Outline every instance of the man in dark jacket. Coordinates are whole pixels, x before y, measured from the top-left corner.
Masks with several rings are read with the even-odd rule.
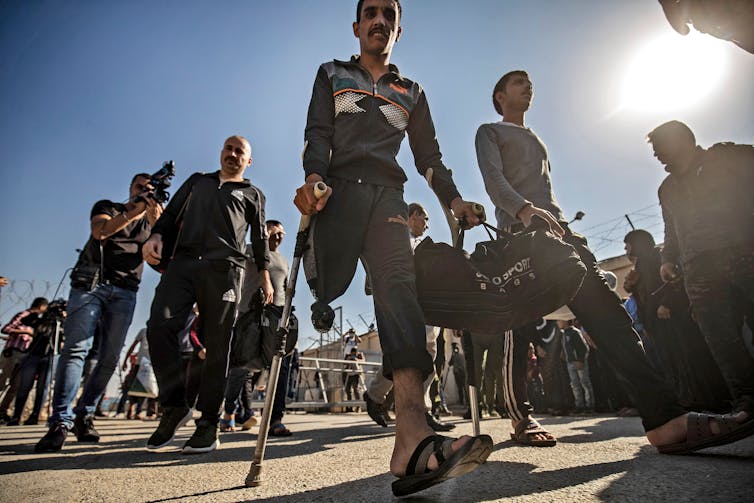
[[[463,200],[442,160],[426,98],[421,86],[402,75],[390,61],[391,52],[401,33],[401,6],[397,0],[359,0],[352,32],[360,41],[360,54],[347,61],[333,61],[321,65],[317,74],[308,113],[303,160],[306,183],[298,189],[295,202],[302,214],[314,215],[310,237],[312,244],[304,264],[309,284],[321,302],[329,303],[346,291],[361,258],[370,276],[383,356],[383,373],[394,382],[397,420],[396,439],[389,471],[401,479],[392,484],[395,495],[410,494],[476,468],[490,454],[492,442],[488,436],[465,437],[452,442],[434,436],[425,419],[422,383],[434,370],[432,359],[427,351],[423,315],[417,301],[413,261],[406,221],[409,216],[402,192],[406,174],[394,159],[407,132],[417,168],[423,176],[431,169],[432,188],[457,217],[464,217],[471,226],[479,223],[470,203]],[[323,180],[331,187],[319,201],[314,195],[314,185]]]
[[[163,256],[172,257],[156,289],[148,325],[148,338],[151,357],[159,388],[159,399],[164,411],[160,424],[147,443],[147,449],[158,449],[171,442],[178,428],[191,418],[191,410],[186,402],[185,384],[178,333],[182,330],[195,301],[201,314],[199,330],[203,333],[206,353],[197,405],[201,415],[195,432],[183,447],[183,453],[198,453],[212,451],[219,445],[217,426],[227,373],[228,352],[240,294],[241,276],[246,260],[245,236],[250,226],[252,248],[255,264],[260,274],[265,303],[272,302],[273,290],[268,272],[269,254],[265,228],[264,195],[242,175],[252,161],[250,143],[242,136],[231,136],[225,141],[221,154],[221,170],[208,174],[195,173],[181,186],[157,223],[143,249],[144,259],[151,264],[158,264]],[[163,247],[162,237],[180,228],[172,251]]]
[[[754,186],[754,146],[719,142],[708,149],[697,146],[695,137],[688,126],[678,121],[671,121],[659,126],[647,135],[655,155],[669,173],[658,190],[665,224],[665,237],[660,274],[664,281],[678,281],[682,275],[695,318],[730,389],[734,402],[733,411],[739,419],[754,423],[754,361],[746,348],[742,335],[743,313],[741,308],[754,300],[754,198],[751,191]]]

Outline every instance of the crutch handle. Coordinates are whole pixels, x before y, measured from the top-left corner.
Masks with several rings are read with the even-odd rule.
[[[479,217],[482,221],[486,220],[486,215],[484,207],[479,203],[472,202],[472,209],[473,213]]]
[[[318,181],[320,182],[316,182],[313,189],[315,198],[318,200],[325,196],[328,190],[328,186],[322,181]],[[300,232],[306,229],[310,223],[311,215],[302,215],[300,221],[298,229],[299,233]]]
[[[321,199],[327,192],[328,186],[322,181],[315,183],[314,190],[314,194],[317,199]]]

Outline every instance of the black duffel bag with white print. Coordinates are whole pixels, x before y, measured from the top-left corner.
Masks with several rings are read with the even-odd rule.
[[[573,247],[553,234],[544,221],[538,221],[520,233],[512,234],[484,224],[498,234],[498,239],[478,243],[471,254],[443,243],[436,243],[427,237],[415,250],[416,283],[419,302],[424,314],[426,324],[453,329],[463,329],[481,333],[498,333],[525,325],[536,320],[570,302],[579,290],[586,273],[586,267]]]

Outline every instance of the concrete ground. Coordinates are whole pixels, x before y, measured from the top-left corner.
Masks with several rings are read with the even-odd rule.
[[[392,446],[393,428],[380,428],[364,414],[299,414],[286,415],[286,423],[295,436],[271,439],[267,447],[263,486],[248,489],[243,485],[253,454],[257,430],[222,434],[220,449],[209,454],[188,456],[178,450],[192,432],[190,425],[181,429],[173,448],[157,453],[147,452],[142,446],[157,423],[109,419],[97,420],[96,425],[103,437],[98,445],[78,444],[72,436],[60,454],[34,455],[33,446],[46,429],[42,426],[0,427],[0,501],[85,501],[186,501],[219,502],[241,501],[310,502],[380,502],[393,500],[387,468]],[[469,475],[437,485],[406,500],[431,502],[534,501],[646,501],[754,502],[754,437],[691,456],[660,456],[644,439],[639,419],[602,416],[579,417],[544,417],[541,422],[560,439],[556,448],[519,447],[509,439],[509,423],[496,418],[482,421],[482,431],[492,435],[496,445],[487,463]],[[458,426],[454,433],[471,433],[471,422],[453,418]]]

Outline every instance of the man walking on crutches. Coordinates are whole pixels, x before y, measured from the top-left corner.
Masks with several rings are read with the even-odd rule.
[[[308,283],[321,303],[329,303],[346,291],[360,258],[371,279],[379,335],[383,353],[383,373],[394,382],[396,406],[396,438],[389,471],[398,478],[392,485],[394,494],[400,496],[414,493],[473,470],[486,460],[492,448],[492,439],[486,435],[456,439],[435,435],[425,420],[422,382],[435,369],[427,351],[423,315],[417,301],[413,260],[405,222],[408,216],[402,190],[406,175],[395,159],[402,140],[407,132],[418,170],[423,174],[430,168],[434,171],[433,188],[457,217],[465,217],[469,225],[477,225],[481,220],[472,212],[472,204],[461,198],[449,173],[443,164],[425,94],[419,85],[400,74],[397,68],[389,63],[392,50],[401,33],[401,8],[398,0],[359,0],[353,30],[360,43],[360,54],[347,61],[333,61],[321,65],[317,74],[308,113],[303,160],[306,182],[297,191],[295,203],[303,215],[314,215],[305,262]],[[317,199],[314,192],[315,184],[324,180],[331,188],[323,198]]]

